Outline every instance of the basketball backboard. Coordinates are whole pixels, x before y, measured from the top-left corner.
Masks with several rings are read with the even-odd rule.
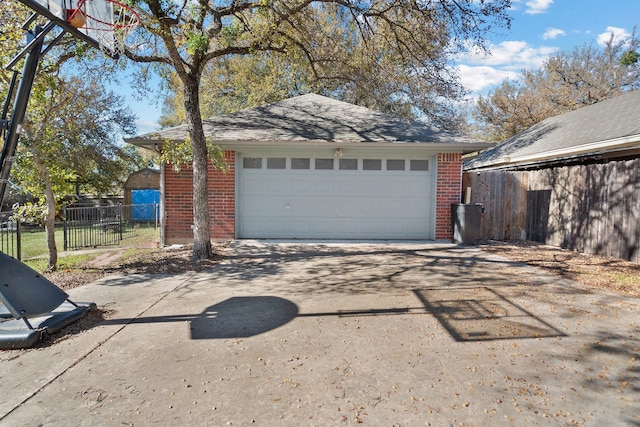
[[[46,17],[66,31],[100,49],[111,56],[117,57],[122,48],[121,43],[123,39],[120,33],[134,27],[138,22],[138,16],[131,9],[115,0],[18,0],[41,15]],[[80,24],[70,18],[77,16],[81,17]]]

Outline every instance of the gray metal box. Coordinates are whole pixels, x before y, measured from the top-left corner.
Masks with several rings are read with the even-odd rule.
[[[480,204],[452,204],[453,242],[458,244],[469,245],[473,244],[475,240],[482,238],[481,227],[482,214],[484,213],[484,207]]]

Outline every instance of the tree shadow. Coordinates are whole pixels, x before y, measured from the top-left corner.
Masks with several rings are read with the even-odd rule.
[[[576,387],[589,395],[614,396],[622,402],[627,402],[627,407],[624,413],[619,414],[627,426],[640,426],[640,407],[637,403],[640,392],[640,330],[634,322],[629,322],[628,326],[617,329],[600,326],[593,331],[582,336],[578,336],[578,341],[566,351],[560,352],[555,349],[547,353],[546,358],[550,360],[555,360],[559,366],[569,366],[577,375]]]
[[[365,243],[344,244],[336,245],[332,242],[324,242],[283,244],[278,242],[265,242],[253,247],[243,243],[240,250],[228,257],[226,262],[217,265],[210,270],[211,275],[201,280],[209,280],[213,277],[247,282],[294,274],[304,281],[303,287],[280,280],[268,281],[266,289],[288,293],[293,292],[335,292],[355,294],[359,293],[386,292],[391,288],[410,290],[415,286],[415,282],[406,280],[404,275],[445,276],[450,280],[456,279],[465,283],[476,282],[485,276],[494,282],[497,278],[496,268],[507,266],[522,267],[522,263],[487,257],[476,249],[452,245],[425,244],[405,247],[375,242],[370,247]],[[469,275],[470,269],[486,273]]]
[[[574,301],[579,292],[569,282],[532,270],[524,264],[486,255],[477,249],[443,244],[387,245],[313,243],[243,242],[225,260],[204,273],[193,276],[179,288],[182,296],[206,287],[214,288],[220,284],[234,289],[234,294],[251,295],[234,297],[207,307],[201,313],[113,320],[107,322],[134,323],[190,321],[192,339],[209,339],[253,336],[279,327],[298,317],[325,316],[433,315],[453,339],[460,342],[557,337],[566,336],[563,332],[540,317],[540,313],[552,312],[563,320],[581,316],[583,312],[574,308]],[[340,295],[414,295],[417,304],[398,308],[349,307],[347,311],[335,309],[317,313],[299,313],[296,305],[286,298],[301,298],[305,296]]]
[[[588,344],[584,345],[580,354],[575,359],[584,366],[585,378],[585,385],[593,387],[595,377],[606,378],[601,373],[607,365],[607,361],[612,366],[616,366],[624,369],[616,371],[607,370],[607,382],[600,381],[599,386],[606,385],[624,392],[626,390],[632,393],[640,393],[640,328],[630,328],[626,333],[622,331],[616,332],[605,329],[598,330],[592,335],[588,337]]]

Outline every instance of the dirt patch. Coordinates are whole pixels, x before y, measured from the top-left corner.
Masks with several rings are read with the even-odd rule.
[[[119,249],[112,251],[107,251],[95,258],[82,267],[47,273],[46,277],[59,287],[66,290],[92,282],[109,275],[146,274],[177,274],[189,271],[201,271],[209,268],[220,262],[225,256],[225,249],[228,244],[220,243],[213,246],[214,255],[211,259],[193,261],[191,258],[193,249],[191,245],[165,248],[137,248],[133,251],[129,250]]]
[[[560,277],[572,280],[585,285],[626,295],[640,297],[640,265],[624,260],[574,252],[560,248],[529,241],[509,241],[505,242],[493,241],[478,241],[478,245],[482,250],[500,255],[512,260],[540,268]]]
[[[110,266],[115,263],[122,256],[123,250],[118,250],[116,251],[110,251],[102,253],[92,260],[89,265],[93,267],[106,267]]]

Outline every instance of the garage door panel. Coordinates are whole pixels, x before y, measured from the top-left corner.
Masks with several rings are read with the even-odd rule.
[[[327,177],[323,177],[318,180],[314,180],[310,182],[308,188],[307,186],[306,192],[310,192],[314,194],[323,195],[329,195],[333,194],[337,191],[336,184],[333,180]]]
[[[281,177],[277,178],[271,177],[264,177],[263,180],[263,191],[268,194],[274,193],[276,194],[281,193],[285,193],[288,191],[291,184],[285,179]]]
[[[248,212],[252,212],[259,213],[259,216],[274,217],[281,217],[286,211],[286,205],[270,196],[255,195],[257,196],[245,201],[243,207]]]
[[[288,189],[291,192],[295,194],[301,194],[308,193],[310,187],[313,183],[312,177],[306,176],[297,176],[294,174],[291,175],[289,184]]]
[[[238,237],[253,238],[387,239],[418,239],[433,238],[433,185],[430,173],[410,171],[351,171],[341,170],[243,169],[239,167],[238,222]],[[287,167],[292,163],[288,159]]]
[[[262,219],[247,219],[243,224],[246,234],[249,235],[260,238],[275,238],[284,237],[280,235],[282,229],[287,226],[287,222],[281,219],[273,218],[266,220]]]
[[[332,217],[334,212],[334,208],[330,200],[325,203],[319,203],[318,200],[310,200],[305,203],[304,201],[297,201],[289,205],[290,207],[287,211],[287,215],[293,220],[300,217],[303,217],[311,220],[319,218]]]
[[[247,194],[258,194],[263,192],[263,180],[258,177],[254,176],[244,176],[240,183],[239,188],[242,193]]]
[[[403,198],[391,196],[385,196],[385,205],[381,207],[381,202],[378,197],[372,197],[360,198],[357,202],[360,209],[361,213],[367,217],[380,218],[403,218],[405,219],[415,217],[424,218],[427,205],[422,201],[410,200]]]

